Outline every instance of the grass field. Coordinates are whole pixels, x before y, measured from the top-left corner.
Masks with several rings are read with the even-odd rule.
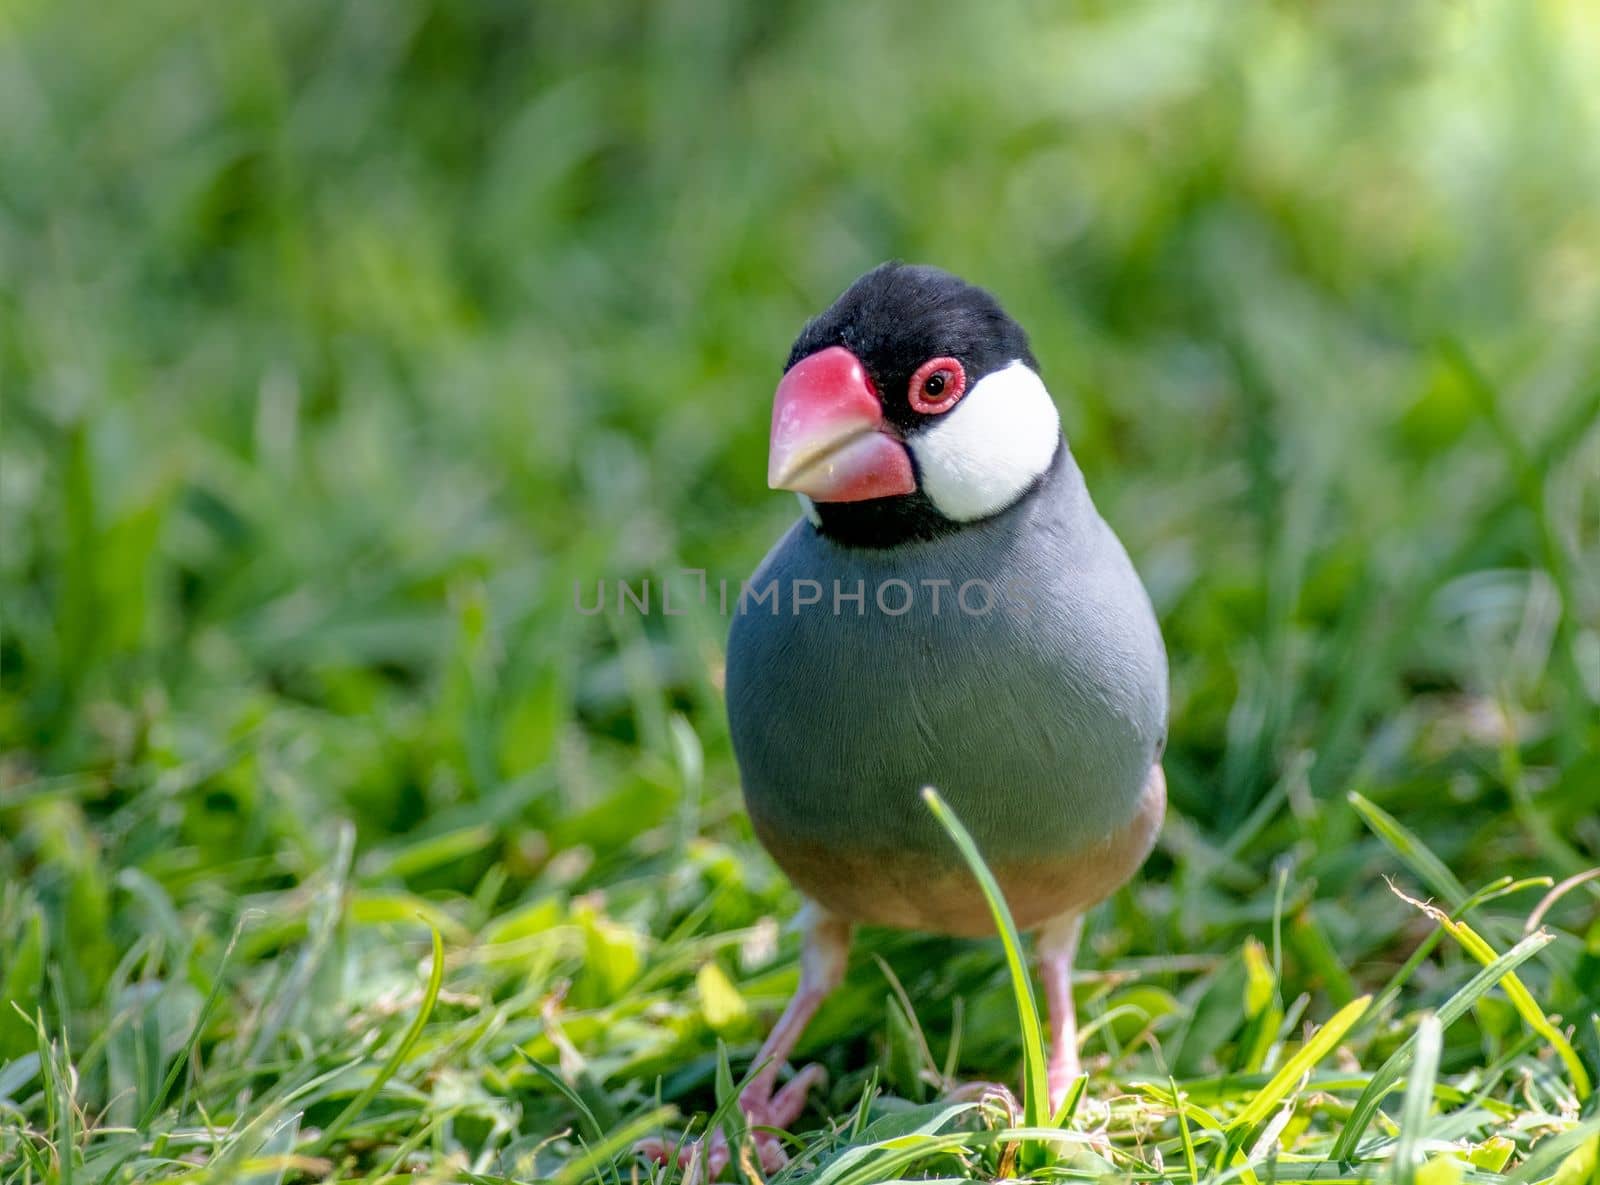
[[[490,3],[9,3],[0,22],[0,1183],[621,1182],[665,1179],[629,1153],[639,1136],[705,1128],[797,978],[796,900],[743,819],[719,692],[722,617],[574,613],[573,582],[653,579],[686,566],[737,582],[796,512],[763,481],[770,393],[795,330],[859,272],[888,256],[938,263],[993,288],[1031,332],[1076,455],[1152,591],[1172,656],[1171,817],[1144,875],[1093,914],[1079,976],[1088,1090],[1061,1128],[1022,1139],[1001,1107],[947,1102],[953,1081],[1021,1082],[1024,1042],[1000,944],[869,931],[803,1047],[831,1076],[797,1127],[785,1180],[857,1184],[918,1178],[1501,1185],[1600,1181],[1600,880],[1558,885],[1600,864],[1600,26],[1589,3],[1200,4]]]

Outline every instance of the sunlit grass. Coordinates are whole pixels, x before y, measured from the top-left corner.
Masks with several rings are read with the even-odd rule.
[[[795,511],[764,488],[770,389],[794,331],[858,272],[890,255],[941,263],[992,287],[1027,327],[1092,490],[1150,586],[1172,656],[1171,817],[1146,871],[1090,917],[1077,974],[1087,1086],[1063,1122],[947,1098],[953,1081],[994,1080],[1036,1100],[1039,1045],[1006,944],[868,931],[798,1054],[832,1075],[791,1134],[789,1182],[996,1178],[1509,1185],[1594,1181],[1600,1006],[1600,538],[1600,45],[1583,4],[876,5],[452,6],[421,0],[354,6],[12,4],[0,38],[0,1183],[613,1182],[669,1178],[630,1154],[641,1135],[741,1128],[735,1086],[796,980],[795,897],[749,833],[723,717],[717,580],[744,578]],[[703,567],[714,595],[684,616],[576,615],[573,582],[661,580]]]

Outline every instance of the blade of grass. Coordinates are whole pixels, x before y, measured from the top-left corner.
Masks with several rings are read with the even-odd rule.
[[[420,1124],[415,1132],[397,1145],[382,1166],[370,1180],[375,1185],[380,1185],[400,1177],[399,1169],[403,1162],[420,1146],[459,1114],[461,1108],[453,1106],[435,1111],[427,1122]],[[402,1174],[409,1179],[413,1174]]]
[[[1591,881],[1600,880],[1600,867],[1595,867],[1569,877],[1552,887],[1538,903],[1525,924],[1525,932],[1530,933],[1539,928],[1545,914],[1564,896],[1581,885]]]
[[[987,1131],[934,1134],[919,1133],[898,1137],[850,1151],[865,1153],[861,1160],[852,1160],[849,1165],[854,1171],[838,1176],[826,1175],[815,1178],[812,1185],[884,1185],[901,1180],[900,1173],[928,1157],[942,1153],[956,1153],[1007,1143],[1039,1143],[1088,1145],[1088,1136],[1048,1128],[1024,1126]]]
[[[885,959],[874,953],[874,959],[890,987],[894,998],[902,1011],[907,1026],[915,1039],[927,1073],[938,1074],[939,1068],[908,993],[897,975]]]
[[[1567,1039],[1515,974],[1507,973],[1501,984],[1513,1006],[1525,1023],[1551,1045],[1566,1068],[1580,1102],[1587,1100],[1592,1090],[1592,1085],[1582,1061]],[[1493,947],[1464,921],[1453,918],[1426,903],[1399,895],[1431,917],[1474,958],[1484,965],[1491,965],[1497,957]]]
[[[1188,1121],[1187,1108],[1182,1105],[1180,1093],[1175,1079],[1169,1076],[1168,1080],[1174,1109],[1178,1123],[1185,1163],[1191,1185],[1198,1185],[1199,1177],[1198,1162],[1194,1144]]]
[[[1429,888],[1447,901],[1452,909],[1458,908],[1469,896],[1467,889],[1439,858],[1414,834],[1385,811],[1356,791],[1350,791],[1348,800],[1367,825]]]
[[[574,1088],[565,1081],[556,1071],[533,1058],[523,1047],[517,1046],[516,1051],[531,1070],[557,1090],[574,1108],[587,1123],[589,1139],[598,1140],[603,1137],[603,1129],[591,1109]]]
[[[1075,1080],[1072,1086],[1051,1118],[1051,1126],[1058,1129],[1064,1129],[1073,1118],[1086,1091],[1088,1079],[1087,1074],[1080,1074]]]
[[[857,1139],[866,1128],[869,1120],[871,1099],[875,1096],[877,1085],[877,1071],[875,1067],[869,1074],[868,1079],[863,1085],[849,1128],[851,1140]]]
[[[1047,1120],[1048,1094],[1048,1065],[1038,1010],[1016,926],[999,887],[971,836],[935,789],[930,786],[923,789],[922,796],[929,809],[951,837],[981,887],[1004,945],[1023,1041],[1025,1088],[1023,1104],[1026,1127],[1037,1127]]]
[[[1430,1014],[1422,1019],[1416,1033],[1416,1046],[1411,1073],[1408,1077],[1401,1113],[1399,1136],[1391,1164],[1391,1179],[1398,1185],[1414,1185],[1417,1174],[1417,1155],[1422,1132],[1432,1104],[1442,1044],[1442,1029],[1437,1016]]]
[[[1370,1000],[1370,996],[1362,996],[1343,1007],[1310,1038],[1273,1076],[1228,1125],[1231,1131],[1245,1130],[1265,1120],[1309,1072],[1319,1062],[1336,1048],[1339,1042],[1361,1016]]]
[[[170,1094],[179,1077],[190,1064],[196,1047],[221,996],[229,963],[234,953],[247,918],[242,916],[236,924],[232,935],[222,955],[213,980],[211,989],[198,1014],[183,1048],[175,1059],[160,1089],[154,1094],[139,1121],[139,1127],[148,1128]]]
[[[1600,1117],[1595,1117],[1578,1124],[1565,1132],[1547,1137],[1536,1145],[1526,1160],[1506,1178],[1508,1182],[1523,1183],[1543,1180],[1558,1163],[1565,1169],[1569,1157],[1583,1158],[1587,1156],[1587,1145],[1600,1138]],[[1555,1176],[1553,1185],[1568,1185],[1559,1172]],[[1579,1185],[1584,1178],[1574,1173],[1570,1185]]]
[[[301,1000],[334,939],[351,873],[355,839],[355,827],[345,821],[336,829],[335,848],[326,882],[319,889],[308,920],[306,942],[280,982],[274,986],[249,1045],[249,1061],[263,1058]]]
[[[717,1108],[707,1123],[707,1140],[719,1130],[723,1133],[731,1153],[739,1148],[747,1122],[744,1111],[738,1105],[741,1092],[745,1084],[761,1070],[762,1065],[751,1064],[744,1080],[736,1083],[733,1076],[726,1043],[719,1038],[717,1044],[717,1053],[714,1079]],[[700,1155],[706,1155],[703,1148]]]
[[[812,1178],[808,1185],[838,1185],[858,1179],[863,1171],[877,1171],[883,1167],[880,1156],[884,1151],[926,1140],[940,1141],[956,1146],[975,1133],[936,1134],[957,1117],[970,1113],[977,1108],[973,1103],[959,1103],[938,1110],[913,1129],[871,1143],[854,1145],[841,1153]],[[893,1122],[893,1118],[885,1118],[880,1124]]]
[[[1375,1115],[1382,1099],[1400,1078],[1414,1055],[1418,1037],[1414,1032],[1372,1077],[1355,1104],[1332,1150],[1331,1159],[1349,1165],[1359,1142]],[[1505,974],[1530,958],[1553,940],[1553,936],[1542,931],[1525,939],[1477,974],[1438,1009],[1437,1017],[1441,1030],[1447,1029],[1500,981]]]
[[[598,1169],[614,1163],[618,1155],[632,1148],[636,1143],[675,1115],[675,1107],[665,1106],[644,1113],[619,1126],[601,1142],[586,1149],[584,1154],[570,1161],[551,1179],[557,1185],[578,1185],[599,1180]]]
[[[1312,907],[1308,905],[1298,911],[1290,926],[1290,944],[1320,979],[1322,988],[1335,1004],[1342,1005],[1355,998],[1357,991],[1354,981],[1340,960],[1331,942],[1314,914]]]
[[[321,1154],[332,1144],[354,1118],[362,1114],[401,1065],[419,1039],[437,1001],[442,984],[444,969],[442,937],[438,929],[430,928],[432,940],[432,960],[429,979],[419,1010],[399,1042],[369,1083],[324,1130],[312,1148],[311,1155]]]

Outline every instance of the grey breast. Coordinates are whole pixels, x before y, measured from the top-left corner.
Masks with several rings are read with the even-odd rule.
[[[748,584],[754,594],[773,588],[776,602],[746,597],[731,627],[727,666],[728,713],[748,809],[762,830],[833,848],[948,853],[948,842],[919,799],[922,785],[937,785],[989,856],[1024,857],[1075,851],[1126,824],[1166,734],[1167,659],[1147,595],[1118,539],[1098,514],[1065,447],[1039,490],[1002,514],[941,538],[882,550],[840,547],[801,520],[776,545]]]

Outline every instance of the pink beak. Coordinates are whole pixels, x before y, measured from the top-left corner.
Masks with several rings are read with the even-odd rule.
[[[842,347],[833,346],[803,358],[785,374],[776,391],[771,429],[768,479],[770,488],[800,492],[819,502],[850,502],[912,493],[917,488],[909,454],[884,420],[880,403],[858,358]]]

